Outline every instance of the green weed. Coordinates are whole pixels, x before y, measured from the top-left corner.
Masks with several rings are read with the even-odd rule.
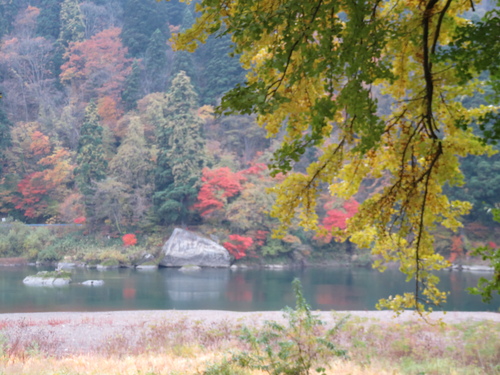
[[[313,314],[303,295],[300,282],[297,278],[292,283],[296,301],[296,309],[287,308],[283,311],[288,322],[287,327],[276,322],[265,321],[263,328],[253,331],[245,327],[241,339],[249,346],[249,350],[235,354],[231,360],[241,367],[264,371],[273,375],[304,375],[309,374],[311,368],[315,367],[317,373],[326,374],[324,366],[334,357],[346,358],[346,351],[340,349],[334,344],[335,336],[348,317],[341,320],[331,329],[325,330],[324,323]]]

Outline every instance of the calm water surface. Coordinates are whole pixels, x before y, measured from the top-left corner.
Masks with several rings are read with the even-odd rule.
[[[34,267],[15,268],[3,267],[0,271],[0,313],[16,312],[137,310],[168,309],[188,310],[209,309],[240,311],[254,311],[279,310],[286,306],[294,306],[294,299],[291,287],[292,280],[297,276],[301,280],[305,296],[314,310],[374,310],[376,302],[381,298],[400,293],[413,291],[414,285],[406,282],[404,277],[396,270],[388,270],[383,273],[365,268],[333,268],[325,269],[309,268],[301,270],[250,270],[204,269],[198,272],[184,273],[176,269],[161,269],[153,271],[145,271],[126,269],[103,271],[80,269],[73,271],[73,284],[62,287],[42,287],[26,286],[21,282],[25,276],[35,274],[38,270]],[[500,307],[500,298],[496,298],[490,305],[483,304],[478,296],[472,296],[465,292],[465,288],[476,284],[479,277],[492,275],[487,273],[459,272],[441,272],[441,289],[450,291],[449,302],[443,309],[457,311],[498,311]],[[105,285],[100,287],[89,287],[75,284],[90,279],[104,280]]]

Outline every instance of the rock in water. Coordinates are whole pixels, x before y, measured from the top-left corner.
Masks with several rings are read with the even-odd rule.
[[[82,285],[89,286],[102,286],[104,285],[104,281],[102,280],[89,280],[82,282]]]
[[[199,235],[182,229],[176,228],[171,236],[164,245],[162,251],[164,256],[160,264],[161,266],[172,267],[182,267],[188,265],[204,267],[221,267],[226,268],[230,266],[231,257],[227,250],[223,247],[215,242]]]
[[[23,283],[26,285],[35,286],[62,286],[67,285],[72,282],[70,276],[69,278],[69,273],[59,271],[49,272],[45,271],[41,271],[34,275],[28,276],[23,279]]]

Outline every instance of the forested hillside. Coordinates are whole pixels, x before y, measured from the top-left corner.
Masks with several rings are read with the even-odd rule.
[[[356,213],[359,202],[384,185],[383,179],[364,184],[355,199],[344,201],[332,198],[327,189],[321,195],[318,213],[324,233],[308,233],[293,225],[283,239],[272,239],[271,234],[278,222],[269,216],[274,196],[265,192],[283,177],[271,177],[266,166],[277,146],[251,116],[215,116],[214,110],[223,94],[244,80],[245,72],[237,57],[232,57],[230,36],[211,37],[196,52],[174,51],[169,40],[172,34],[189,28],[195,20],[194,4],[187,5],[178,1],[160,2],[153,0],[11,0],[0,3],[0,89],[3,95],[0,106],[0,216],[27,223],[85,223],[85,234],[116,237],[131,232],[143,237],[153,233],[165,233],[174,226],[183,226],[217,236],[237,260],[247,256],[278,256],[285,251],[307,257],[313,250],[351,252],[351,244],[336,245],[331,229],[345,229],[347,219]],[[448,191],[454,198],[471,201],[474,205],[466,220],[466,231],[455,235],[443,230],[437,236],[441,251],[454,259],[464,254],[465,233],[471,238],[494,241],[490,210],[500,203],[500,156],[469,156],[462,163],[466,185]],[[311,150],[293,169],[299,172],[318,156]],[[384,112],[389,104],[379,95],[380,113]]]

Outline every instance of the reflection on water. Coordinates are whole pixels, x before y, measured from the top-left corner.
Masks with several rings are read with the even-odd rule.
[[[35,267],[15,268],[0,268],[0,312],[69,311],[88,311],[158,309],[203,309],[247,311],[279,310],[286,306],[294,306],[294,298],[290,282],[296,277],[300,278],[306,299],[315,310],[373,310],[378,300],[387,296],[414,291],[414,283],[405,283],[405,278],[396,270],[388,270],[382,273],[369,269],[355,268],[310,269],[290,270],[253,270],[203,269],[199,271],[184,273],[176,269],[161,269],[151,272],[143,272],[130,269],[103,271],[80,269],[73,271],[73,283],[63,287],[30,287],[22,284],[23,278],[38,271]],[[484,305],[478,296],[470,296],[464,288],[476,285],[479,278],[488,274],[465,272],[440,272],[441,288],[450,292],[445,310],[466,311],[497,311],[500,307],[500,298],[496,297],[491,305]],[[91,287],[78,284],[86,280],[104,280],[105,284],[99,287]]]
[[[230,273],[229,269],[204,269],[206,270],[184,272],[179,270],[172,270],[175,271],[166,273],[165,278],[166,289],[171,300],[174,301],[193,301],[212,300],[220,298],[226,289],[230,279]]]

